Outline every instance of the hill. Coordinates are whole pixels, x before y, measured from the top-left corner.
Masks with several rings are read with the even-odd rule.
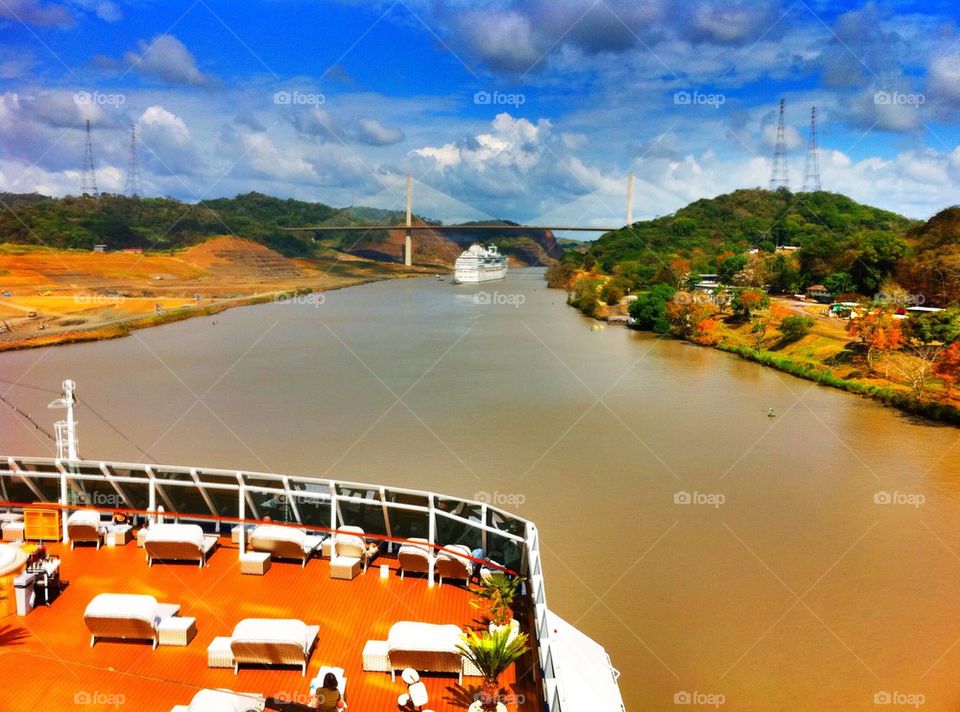
[[[175,250],[201,243],[211,237],[228,233],[259,243],[287,257],[308,258],[328,255],[330,249],[385,261],[402,261],[403,234],[390,231],[325,233],[315,240],[312,235],[286,232],[283,228],[311,225],[354,226],[369,224],[403,225],[404,213],[364,207],[335,208],[321,203],[279,198],[253,192],[229,198],[217,198],[189,204],[168,198],[129,198],[118,195],[51,197],[35,194],[0,194],[0,200],[11,209],[0,213],[0,243],[39,245],[63,249],[92,250],[95,244],[105,244],[109,250],[136,248],[151,251]],[[450,267],[465,245],[477,240],[495,241],[520,264],[542,264],[559,256],[560,250],[550,232],[534,230],[523,236],[464,230],[456,233],[436,232],[416,236],[417,262]],[[418,217],[420,224],[438,224]]]
[[[678,282],[688,274],[718,273],[726,283],[747,286],[769,285],[774,292],[791,292],[834,277],[841,291],[858,291],[864,294],[875,294],[911,249],[910,230],[919,224],[892,212],[858,203],[845,196],[826,192],[793,194],[786,190],[773,192],[753,188],[697,201],[668,216],[640,222],[602,236],[582,253],[569,251],[565,259],[572,266],[623,277],[629,288],[664,282]]]
[[[898,267],[898,278],[901,284],[912,293],[925,295],[927,302],[942,304],[960,301],[960,207],[954,206],[940,212],[923,225],[917,226],[909,232],[907,238],[913,245],[913,252]]]

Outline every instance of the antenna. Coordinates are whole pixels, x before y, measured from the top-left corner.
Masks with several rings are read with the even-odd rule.
[[[75,391],[75,381],[67,379],[62,382],[62,397],[55,400],[49,404],[47,408],[65,408],[67,412],[64,420],[58,421],[54,424],[55,430],[57,450],[57,458],[61,460],[74,461],[79,460],[77,434],[76,429],[77,423],[74,419]]]
[[[124,192],[129,197],[138,197],[142,196],[143,192],[137,153],[136,124],[131,125],[131,138],[128,168]]]
[[[630,227],[633,223],[633,213],[634,191],[634,172],[628,172],[627,189],[626,227]]]
[[[784,122],[785,100],[781,98],[779,108],[779,116],[777,136],[772,169],[771,176],[769,183],[769,190],[774,191],[782,187],[789,189],[789,180],[787,163]]]
[[[85,138],[84,159],[81,190],[81,195],[84,194],[99,198],[99,194],[97,186],[93,159],[90,121],[86,120]]]
[[[805,166],[802,192],[816,192],[822,190],[821,186],[819,162],[818,157],[818,144],[816,120],[816,107],[811,107],[811,116],[808,147]]]

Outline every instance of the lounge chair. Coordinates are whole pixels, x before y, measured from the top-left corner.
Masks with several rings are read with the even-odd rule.
[[[387,645],[391,676],[394,680],[396,671],[408,668],[420,671],[440,673],[457,673],[458,682],[462,682],[462,653],[459,648],[462,631],[457,625],[440,625],[416,622],[398,622],[391,627],[388,634]]]
[[[303,568],[311,555],[317,551],[326,537],[322,535],[312,535],[302,530],[286,526],[264,524],[256,526],[249,535],[249,546],[253,551],[269,553],[272,559],[291,559],[300,561]]]
[[[429,575],[433,562],[431,554],[431,549],[427,540],[420,538],[412,538],[400,546],[397,554],[401,580],[406,572],[415,573],[420,573]]]
[[[99,551],[103,538],[104,526],[101,522],[101,515],[99,511],[91,509],[81,509],[73,512],[67,519],[67,528],[72,550],[77,542],[94,542]]]
[[[196,693],[188,705],[178,705],[172,708],[171,712],[264,712],[266,700],[263,695],[256,693],[239,693],[223,689],[202,689]]]
[[[341,526],[333,536],[334,541],[333,550],[333,557],[359,558],[365,574],[369,563],[380,553],[381,544],[374,542],[366,542],[365,533],[362,528],[355,526]]]
[[[159,626],[162,621],[179,613],[180,605],[158,603],[154,597],[148,595],[103,593],[94,597],[85,610],[84,615],[84,622],[91,634],[90,647],[94,646],[98,638],[142,640],[150,640],[155,650],[159,643]]]
[[[436,567],[436,573],[442,586],[444,578],[464,581],[464,583],[468,582],[472,575],[473,563],[470,559],[471,550],[466,545],[447,545],[437,552]]]
[[[301,667],[302,675],[305,675],[310,656],[319,631],[319,626],[308,626],[303,621],[292,619],[251,619],[240,620],[232,632],[230,645],[234,660],[234,670],[236,675],[241,663],[268,665],[296,665]]]
[[[154,524],[147,529],[144,542],[148,565],[152,566],[153,560],[180,560],[197,561],[200,567],[204,566],[207,556],[217,543],[218,536],[205,534],[199,525],[189,524]]]

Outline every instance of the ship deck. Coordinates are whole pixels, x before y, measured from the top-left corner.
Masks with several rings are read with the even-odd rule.
[[[382,579],[376,566],[352,581],[330,579],[328,560],[312,559],[303,570],[297,562],[274,562],[264,576],[240,575],[237,546],[224,537],[202,570],[194,564],[156,563],[150,568],[135,541],[115,548],[48,544],[48,552],[62,556],[61,575],[69,584],[50,607],[39,607],[25,617],[0,617],[0,688],[4,689],[1,707],[6,712],[59,709],[161,711],[187,704],[200,688],[225,688],[306,703],[310,681],[322,666],[344,667],[347,680],[346,699],[351,711],[398,710],[397,697],[406,690],[398,675],[394,683],[387,672],[363,672],[361,653],[367,640],[385,640],[390,626],[396,621],[418,621],[476,627],[483,625],[466,589],[450,583],[429,588],[424,577],[408,576],[400,581],[395,558],[382,556],[374,563],[390,565],[390,576]],[[150,594],[159,601],[181,604],[180,616],[196,617],[197,634],[187,647],[152,647],[149,643],[100,640],[92,649],[82,615],[91,598],[102,592]],[[215,636],[228,636],[238,621],[248,618],[297,618],[321,628],[305,677],[299,669],[243,666],[235,677],[233,669],[208,669],[206,649]],[[538,665],[532,653],[525,655],[501,679],[510,710],[542,710]],[[478,691],[482,679],[465,676],[461,687],[455,675],[421,674],[429,695],[429,708],[438,712],[467,709]]]

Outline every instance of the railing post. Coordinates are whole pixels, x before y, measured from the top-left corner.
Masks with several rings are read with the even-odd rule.
[[[246,525],[244,520],[246,519],[246,497],[245,484],[241,482],[239,486],[238,513],[238,517],[241,521],[239,525],[240,526],[239,541],[239,551],[241,555],[246,554]]]
[[[67,475],[65,470],[61,469],[60,476],[60,504],[65,507],[68,503],[68,490]],[[64,508],[61,512],[61,516],[62,538],[65,543],[69,541],[69,532],[67,523],[68,513]]]
[[[434,504],[434,497],[431,493],[428,498],[428,506],[429,510],[428,517],[428,540],[431,545],[430,550],[430,558],[431,564],[429,568],[428,579],[428,586],[433,587],[435,583],[435,564],[437,553],[435,548],[436,542],[436,526]]]

